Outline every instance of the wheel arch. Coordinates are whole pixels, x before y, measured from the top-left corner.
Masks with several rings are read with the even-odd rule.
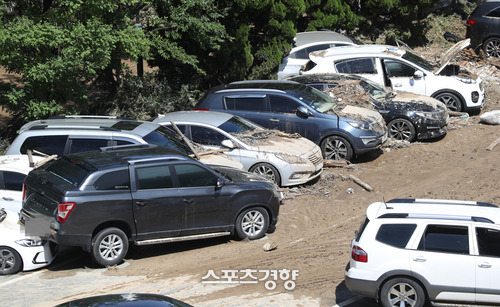
[[[263,204],[261,203],[250,203],[243,206],[235,213],[235,214],[233,218],[232,224],[235,225],[239,215],[243,212],[248,209],[255,208],[261,208],[265,210],[268,214],[270,222],[274,217],[273,213]],[[234,233],[234,228],[233,231]]]
[[[88,252],[90,252],[92,248],[92,241],[98,233],[104,229],[109,228],[117,228],[123,231],[129,240],[131,239],[132,235],[132,230],[129,224],[124,221],[116,220],[112,220],[114,221],[107,221],[102,223],[95,227],[95,228],[92,233],[92,235],[90,239],[84,248]]]
[[[388,272],[382,275],[377,282],[376,299],[377,302],[380,302],[381,292],[383,285],[387,282],[392,279],[399,278],[404,278],[409,279],[419,284],[422,288],[424,292],[426,301],[430,299],[430,295],[428,291],[430,288],[430,283],[421,275],[414,272],[403,270],[394,271]],[[436,295],[432,296],[435,297]]]
[[[13,250],[19,257],[21,263],[20,268],[20,272],[24,271],[24,263],[23,258],[19,252],[14,248],[10,246],[6,245],[0,245],[0,249],[5,248],[7,248]]]
[[[283,177],[278,167],[272,163],[273,162],[259,160],[251,165],[248,169],[249,170],[256,166],[260,164],[267,164],[275,168],[278,173],[278,174],[280,177],[280,181],[279,186],[282,186],[283,182]]]
[[[465,98],[460,93],[455,90],[449,89],[441,89],[439,90],[438,90],[431,95],[432,98],[436,98],[437,95],[445,93],[450,93],[456,96],[460,99],[461,108],[462,110],[466,109]]]
[[[338,136],[343,138],[348,142],[351,147],[353,151],[353,158],[357,156],[358,154],[358,149],[357,147],[351,138],[346,134],[339,131],[335,131],[327,134],[322,135],[318,144],[318,146],[322,147],[321,146],[321,144],[329,137],[334,136]]]

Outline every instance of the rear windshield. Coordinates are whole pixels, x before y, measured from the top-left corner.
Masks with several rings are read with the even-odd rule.
[[[76,162],[63,157],[59,159],[48,165],[45,169],[45,173],[47,177],[47,183],[62,190],[73,190],[76,188],[78,188],[89,175],[90,171]]]

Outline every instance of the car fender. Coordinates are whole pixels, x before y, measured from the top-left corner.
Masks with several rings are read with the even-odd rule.
[[[465,99],[462,94],[457,91],[452,89],[447,88],[445,89],[440,89],[431,94],[431,97],[435,98],[438,95],[442,93],[451,93],[455,95],[459,98],[463,108],[466,107],[467,107],[465,103]]]
[[[380,276],[377,281],[377,288],[376,292],[377,298],[376,296],[377,303],[380,299],[380,291],[384,283],[390,279],[402,277],[411,279],[420,284],[427,296],[427,299],[432,300],[437,296],[438,292],[430,290],[432,291],[429,294],[429,289],[433,289],[430,284],[424,277],[417,273],[413,272],[410,270],[395,270],[384,273]]]

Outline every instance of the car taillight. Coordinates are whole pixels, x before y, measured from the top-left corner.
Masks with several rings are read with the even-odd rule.
[[[353,246],[352,249],[351,256],[353,260],[360,262],[367,262],[368,258],[368,256],[366,252],[361,248],[358,246]]]
[[[476,22],[476,21],[471,19],[467,19],[467,26],[473,26]]]
[[[211,109],[207,108],[193,108],[193,110],[200,111],[208,111]]]
[[[23,202],[26,198],[26,186],[24,182],[23,181],[22,192],[22,200]]]
[[[69,203],[64,202],[66,203],[59,203],[58,208],[58,220],[60,223],[64,223],[67,219],[72,210],[75,208],[76,204],[77,203],[73,203],[67,202]]]

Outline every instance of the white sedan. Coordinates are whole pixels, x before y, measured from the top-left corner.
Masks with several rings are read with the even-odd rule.
[[[225,154],[242,163],[245,170],[263,175],[281,186],[289,186],[303,184],[319,177],[323,168],[323,160],[321,150],[315,143],[298,135],[292,135],[273,130],[266,129],[240,117],[221,112],[183,111],[161,115],[153,121],[170,127],[172,121],[187,138],[207,149],[220,150],[225,150]]]
[[[43,241],[36,237],[32,237],[25,233],[23,226],[18,223],[18,211],[14,211],[10,208],[14,205],[10,202],[6,204],[5,201],[0,201],[0,275],[7,275],[14,274],[20,271],[25,271],[37,269],[49,265],[55,257],[56,251],[56,245],[47,241]],[[2,208],[8,207],[7,210]],[[22,205],[16,204],[20,207]]]

